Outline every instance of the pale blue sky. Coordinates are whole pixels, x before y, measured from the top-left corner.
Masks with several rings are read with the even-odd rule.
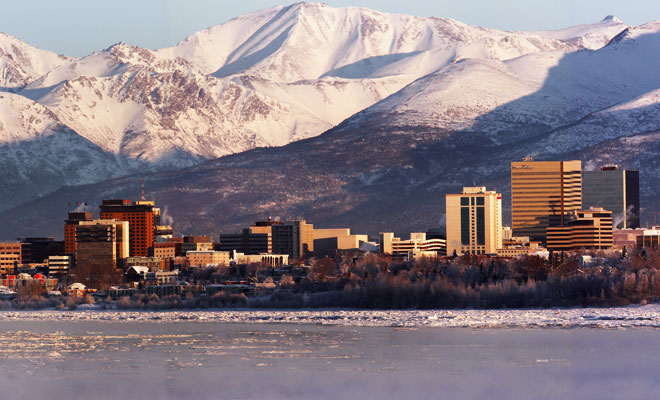
[[[294,1],[269,0],[80,0],[8,0],[3,3],[0,18],[0,31],[11,34],[35,46],[71,56],[83,56],[120,41],[153,49],[170,46],[182,40],[189,35],[210,26],[218,25],[240,14],[282,4],[290,4]],[[638,25],[660,18],[660,0],[409,0],[325,0],[326,4],[337,7],[350,5],[367,7],[386,12],[402,13],[420,16],[433,16],[453,18],[469,24],[507,30],[528,30],[551,29],[598,21],[611,13],[630,25]]]

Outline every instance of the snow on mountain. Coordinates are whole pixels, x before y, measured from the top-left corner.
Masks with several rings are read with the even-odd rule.
[[[23,87],[37,79],[51,70],[72,60],[74,60],[67,57],[33,47],[8,34],[0,33],[0,90],[5,90]]]
[[[597,23],[580,25],[557,30],[541,31],[531,32],[545,39],[555,39],[589,49],[595,50],[600,48],[607,44],[611,39],[629,27],[613,15],[609,15],[601,21]]]
[[[108,154],[93,143],[81,137],[69,127],[60,121],[54,113],[45,107],[24,97],[11,93],[0,93],[0,168],[3,172],[0,188],[0,196],[5,204],[17,204],[47,193],[63,186],[91,183],[126,174],[140,166],[137,162]]]
[[[489,143],[511,142],[526,136],[522,126],[556,129],[584,117],[632,100],[656,89],[657,49],[646,39],[655,32],[653,23],[633,29],[612,16],[596,23],[556,31],[508,32],[470,26],[450,19],[388,14],[358,7],[332,8],[323,4],[298,3],[248,14],[192,35],[172,48],[149,50],[120,43],[80,59],[61,57],[35,49],[10,37],[0,36],[0,67],[4,66],[0,84],[41,105],[72,139],[94,149],[92,159],[79,152],[68,152],[66,164],[88,164],[85,174],[73,174],[67,185],[83,184],[143,168],[147,170],[171,170],[194,165],[210,159],[255,148],[279,146],[318,135],[341,123],[333,132],[401,132],[429,130],[446,135],[456,131],[486,133]],[[46,151],[43,162],[58,176],[64,175],[58,154]],[[22,135],[35,136],[31,130],[18,124],[11,132],[13,142]],[[31,171],[32,166],[7,156],[18,172]],[[19,201],[7,195],[0,209],[17,205]],[[37,194],[45,194],[55,186],[47,185]],[[6,108],[5,113],[18,113],[21,108]]]
[[[577,27],[571,30],[550,32],[506,32],[469,26],[453,20],[440,18],[424,18],[395,14],[388,14],[357,7],[335,8],[315,3],[298,3],[287,7],[278,7],[238,18],[220,26],[197,33],[172,48],[158,50],[162,54],[186,58],[206,73],[221,77],[242,73],[247,73],[278,82],[291,82],[315,79],[325,75],[355,78],[380,77],[397,73],[410,73],[419,77],[420,60],[402,64],[410,64],[411,71],[401,67],[402,61],[420,58],[432,64],[430,68],[436,69],[461,58],[485,58],[503,60],[538,51],[559,50],[569,51],[592,47],[584,46],[596,40],[591,36],[597,36],[603,45],[627,26],[619,21],[607,19],[599,23]],[[426,57],[425,52],[432,52],[433,57]],[[393,63],[399,66],[387,70]],[[583,42],[575,41],[584,38]]]
[[[387,126],[424,126],[436,129],[489,132],[494,140],[501,140],[496,135],[512,126],[524,124],[538,124],[550,129],[573,123],[591,114],[635,99],[660,88],[660,76],[656,72],[660,67],[660,29],[654,30],[650,26],[626,29],[627,38],[605,46],[597,50],[586,50],[569,53],[558,51],[539,52],[504,61],[477,59],[464,60],[454,63],[416,81],[388,98],[357,114],[345,122],[343,129],[359,129],[376,121],[386,121]]]

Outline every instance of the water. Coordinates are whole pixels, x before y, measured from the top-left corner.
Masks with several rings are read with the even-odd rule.
[[[658,355],[660,351],[659,330],[650,328],[616,329],[574,328],[570,329],[548,328],[525,329],[517,328],[360,327],[340,325],[261,323],[125,321],[79,321],[11,319],[0,321],[0,399],[48,398],[53,399],[202,399],[356,398],[421,399],[435,398],[468,399],[617,399],[656,398],[660,388]]]

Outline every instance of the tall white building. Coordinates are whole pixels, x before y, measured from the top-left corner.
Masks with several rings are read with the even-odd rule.
[[[495,254],[498,248],[502,247],[502,195],[494,191],[486,191],[486,187],[464,187],[462,194],[446,194],[446,214],[447,254],[451,256],[455,250],[457,254]]]

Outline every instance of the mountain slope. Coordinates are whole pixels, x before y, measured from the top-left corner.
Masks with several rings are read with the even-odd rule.
[[[5,113],[20,113],[35,100],[59,127],[49,137],[69,137],[86,151],[36,151],[49,179],[44,185],[27,159],[6,154],[3,160],[30,188],[20,197],[0,193],[0,211],[65,185],[93,184],[78,188],[65,188],[32,204],[49,208],[80,200],[96,201],[105,196],[134,196],[138,176],[92,184],[122,174],[146,175],[159,201],[171,202],[170,210],[197,205],[190,214],[180,211],[180,229],[218,230],[218,224],[244,224],[266,214],[310,217],[322,223],[352,223],[372,233],[387,228],[385,221],[403,229],[417,227],[420,220],[440,220],[444,194],[470,182],[485,181],[506,188],[507,162],[525,155],[567,157],[580,148],[588,152],[628,136],[647,135],[655,129],[658,82],[658,23],[631,28],[611,16],[597,23],[555,31],[507,32],[469,26],[453,20],[388,14],[356,7],[335,9],[321,4],[302,3],[251,13],[193,35],[174,47],[152,51],[120,43],[81,59],[64,59],[53,63],[39,78],[32,72],[15,91],[29,102],[19,107],[5,107]],[[14,123],[9,142],[18,144],[20,135],[38,136],[44,129]],[[20,206],[5,214],[10,220],[27,222]],[[85,166],[86,174],[70,173],[67,165]],[[420,207],[418,198],[435,198]],[[259,149],[230,156],[256,147],[286,147]]]
[[[94,182],[125,174],[137,170],[139,163],[110,155],[91,142],[81,137],[44,106],[18,95],[10,93],[0,93],[0,168],[3,172],[2,185],[0,185],[0,198],[9,199],[16,205],[57,189],[63,186]]]
[[[403,233],[442,225],[445,195],[470,184],[485,185],[504,194],[506,221],[509,195],[509,162],[531,154],[538,159],[582,159],[587,169],[610,163],[641,170],[643,221],[654,221],[660,210],[658,191],[660,176],[654,168],[660,149],[660,100],[660,77],[646,73],[660,68],[657,53],[660,31],[645,26],[601,49],[558,56],[555,52],[507,61],[466,60],[418,81],[322,135],[279,148],[259,149],[225,157],[180,171],[150,174],[146,182],[148,196],[167,208],[174,219],[176,230],[183,233],[232,231],[256,219],[268,216],[287,218],[305,217],[317,226],[351,226],[355,231],[372,234],[392,230]],[[50,215],[64,214],[71,197],[82,198],[94,205],[105,197],[137,197],[137,175],[62,191],[0,215],[0,222],[17,227],[34,219],[34,210],[48,209]],[[581,80],[585,87],[575,94],[570,88],[566,71],[582,74],[595,69],[595,77]],[[41,211],[38,218],[55,233],[60,221],[51,224]],[[635,68],[635,59],[640,53],[648,64]],[[424,116],[438,109],[438,115]],[[656,89],[634,96],[652,87]],[[459,96],[462,90],[471,96]]]
[[[8,34],[0,33],[0,91],[21,88],[29,84],[51,70],[72,60],[73,59],[33,47]]]

